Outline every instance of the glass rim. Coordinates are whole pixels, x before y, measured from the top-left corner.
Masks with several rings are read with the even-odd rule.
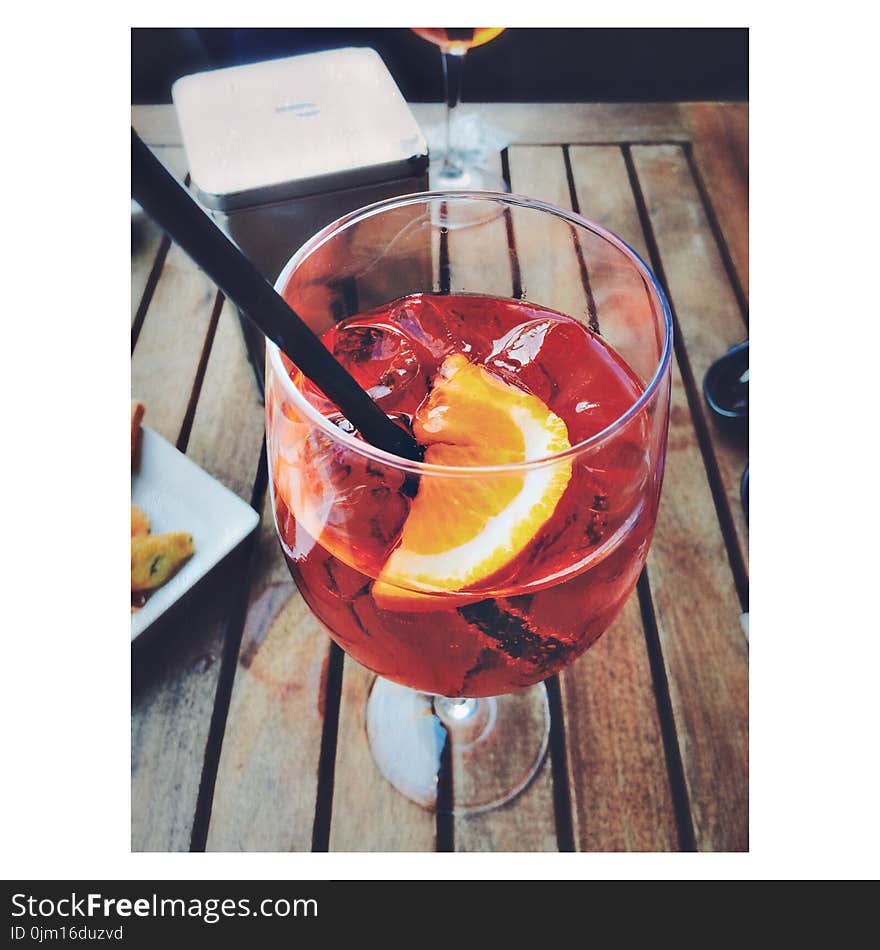
[[[638,253],[617,235],[584,216],[549,203],[518,194],[462,190],[458,191],[426,191],[384,199],[343,215],[321,229],[292,255],[274,283],[275,290],[283,296],[283,289],[296,267],[335,235],[355,223],[396,207],[439,201],[488,200],[510,206],[542,211],[589,231],[604,239],[629,259],[659,303],[666,332],[659,360],[654,373],[639,398],[602,430],[560,452],[540,458],[496,465],[474,466],[449,466],[405,459],[345,432],[309,402],[293,382],[283,364],[279,346],[266,338],[267,359],[298,410],[333,440],[370,459],[406,472],[450,476],[468,476],[510,474],[527,472],[571,460],[605,443],[644,409],[656,393],[671,363],[673,326],[671,310],[665,294],[656,277]]]

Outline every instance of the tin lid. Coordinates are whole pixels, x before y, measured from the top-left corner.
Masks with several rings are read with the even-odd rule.
[[[231,210],[422,174],[427,166],[427,146],[418,124],[379,55],[370,48],[345,48],[193,74],[176,80],[172,91],[192,179],[201,202],[210,209]]]

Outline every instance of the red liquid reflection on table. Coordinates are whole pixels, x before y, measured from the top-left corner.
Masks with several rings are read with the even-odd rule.
[[[418,488],[418,478],[346,451],[312,425],[301,439],[294,467],[277,454],[272,473],[276,520],[289,567],[306,602],[343,649],[363,665],[386,678],[419,690],[446,696],[492,696],[540,682],[572,661],[603,633],[630,593],[643,566],[654,525],[660,486],[650,473],[663,463],[650,459],[650,420],[638,412],[594,451],[573,458],[570,479],[552,514],[526,546],[496,572],[463,590],[415,598],[411,605],[396,606],[374,595],[375,581],[397,545]],[[565,422],[572,446],[597,434],[624,414],[644,391],[635,374],[603,340],[576,320],[523,302],[476,296],[415,295],[336,324],[324,337],[327,346],[389,415],[408,425],[435,383],[442,362],[457,352],[504,382],[534,395]],[[343,427],[348,426],[331,404],[286,361],[292,377],[314,407]],[[322,515],[308,524],[293,515],[292,492],[312,493],[305,507]],[[438,521],[455,518],[455,510],[436,511]],[[281,405],[284,416],[295,420],[297,413]]]

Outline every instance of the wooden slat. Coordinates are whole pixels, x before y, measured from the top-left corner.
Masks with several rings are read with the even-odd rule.
[[[470,112],[478,114],[480,120],[496,128],[509,144],[604,143],[640,141],[675,141],[689,139],[689,133],[677,103],[543,103],[539,104],[507,103],[465,103],[462,107],[463,115]],[[444,106],[436,103],[415,103],[410,106],[422,126],[441,124]]]
[[[264,435],[264,412],[260,389],[249,359],[237,309],[227,300],[223,304],[195,411],[186,453],[206,471],[244,499],[250,501],[255,481]]]
[[[740,481],[748,460],[747,447],[742,440],[727,433],[715,423],[701,394],[702,380],[711,363],[747,336],[747,330],[691,173],[683,150],[676,146],[637,146],[631,150],[662,262],[666,280],[695,384],[700,390],[695,406],[707,427],[733,525],[738,552],[743,565],[748,564],[748,529],[740,498]]]
[[[554,812],[552,771],[548,754],[540,770],[526,790],[509,803],[482,814],[455,818],[455,850],[461,852],[546,852],[558,850]]]
[[[131,378],[132,396],[148,404],[146,422],[170,442],[176,443],[187,411],[189,395],[194,386],[217,294],[215,286],[177,245],[171,245],[137,341],[132,361]]]
[[[686,141],[691,137],[687,119],[678,104],[670,103],[466,103],[461,107],[464,113],[476,113],[484,121],[499,130],[509,143],[545,144],[602,142],[607,143],[642,141]],[[132,124],[144,140],[150,145],[180,145],[182,140],[173,105],[134,105],[131,110]],[[443,105],[436,103],[411,103],[410,107],[421,126],[440,125],[443,119]]]
[[[567,766],[575,848],[579,851],[676,851],[680,845],[664,751],[637,595],[633,592],[618,618],[595,645],[578,661],[559,675],[566,736]]]
[[[694,161],[703,183],[747,302],[749,293],[749,207],[748,203],[749,163],[748,107],[744,104],[726,103],[686,103],[681,108],[692,136]]]
[[[242,547],[191,592],[180,611],[176,611],[133,652],[132,721],[132,850],[185,850],[189,849],[224,642],[238,589],[246,567]],[[256,473],[263,425],[258,390],[247,359],[237,319],[228,305],[221,315],[206,371],[189,439],[188,455],[244,499],[250,498]],[[188,380],[166,375],[159,378],[144,376],[155,387],[165,387],[177,393],[178,403],[155,398],[153,389],[143,394],[148,406],[148,419],[159,429],[170,430],[182,416],[189,398]],[[148,321],[175,324],[177,313],[152,309],[148,313]],[[139,361],[139,348],[135,350],[134,363]]]
[[[534,302],[582,319],[588,310],[587,297],[578,266],[571,233],[559,227],[540,228],[537,215],[515,209],[512,214],[514,233],[523,295]],[[557,146],[519,146],[509,149],[508,156],[512,190],[564,208],[571,208],[568,183],[562,149]]]
[[[146,214],[142,213],[132,217],[131,239],[132,243],[131,264],[131,319],[133,323],[139,307],[162,240],[162,232]],[[183,183],[186,175],[186,158],[183,148],[179,146],[157,147],[152,150],[166,167]]]
[[[131,288],[131,322],[133,323],[142,300],[149,276],[154,266],[161,242],[162,234],[158,227],[145,215],[141,214],[132,220]]]
[[[262,515],[247,612],[217,775],[207,845],[208,850],[278,851],[283,850],[311,850],[323,717],[324,690],[329,651],[328,639],[297,591],[281,553],[272,516],[270,497],[267,491]]]
[[[739,622],[740,606],[681,375],[675,366],[673,374],[672,403],[663,498],[648,563],[648,572],[697,847],[702,850],[745,850],[748,846],[748,650]],[[635,163],[676,310],[683,313],[684,345],[696,375],[706,363],[706,352],[736,333],[738,313],[697,200],[685,176],[687,165],[679,148],[633,149]],[[672,226],[673,221],[690,229],[690,236]]]
[[[367,670],[346,656],[340,710],[330,843],[330,851],[430,851],[436,848],[436,823],[434,815],[407,799],[389,784],[374,765],[366,739],[365,726],[365,705],[374,676]]]
[[[677,847],[678,838],[648,655],[637,596],[633,593],[620,616],[597,645],[559,676],[566,731],[567,762],[575,843],[579,850],[665,850]],[[593,147],[574,153],[573,164],[578,201],[586,213],[613,230],[625,230],[638,239],[640,229],[622,158],[618,148]],[[509,153],[513,189],[567,208],[572,206],[563,153],[561,148],[512,148]],[[567,234],[567,244],[552,251],[557,262],[552,301],[558,299],[560,279],[572,285],[567,295],[573,315],[584,313],[585,296],[573,245]],[[523,285],[531,290],[535,281],[524,268],[541,271],[541,248],[548,248],[548,239],[531,227],[518,230],[516,236],[521,262],[529,262],[529,248],[533,248],[534,263],[524,264]]]
[[[329,847],[330,851],[413,851],[434,850],[436,846],[436,820],[434,814],[406,799],[381,775],[373,762],[366,738],[365,723],[365,706],[374,675],[346,656],[344,664],[339,714]]]
[[[513,296],[512,269],[508,256],[507,225],[502,214],[493,220],[475,227],[456,229],[449,232],[447,246],[450,288],[450,293],[476,293],[506,297]],[[500,178],[502,174],[502,163],[500,153],[495,153],[484,160],[485,166]]]

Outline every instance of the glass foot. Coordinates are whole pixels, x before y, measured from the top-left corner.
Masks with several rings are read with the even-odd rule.
[[[435,191],[453,191],[462,190],[501,193],[510,193],[502,177],[488,168],[478,165],[460,165],[456,171],[450,171],[444,167],[443,157],[441,155],[436,162],[432,162],[429,171],[430,188]],[[442,206],[442,221],[439,209],[432,217],[433,224],[454,229],[487,223],[499,217],[504,211],[504,205],[483,201],[469,201],[464,200]]]
[[[550,718],[546,689],[543,684],[504,696],[476,699],[447,699],[415,691],[377,677],[368,696],[366,711],[367,734],[372,756],[381,773],[397,790],[426,809],[460,816],[490,810],[511,800],[528,786],[543,762],[548,747]]]

